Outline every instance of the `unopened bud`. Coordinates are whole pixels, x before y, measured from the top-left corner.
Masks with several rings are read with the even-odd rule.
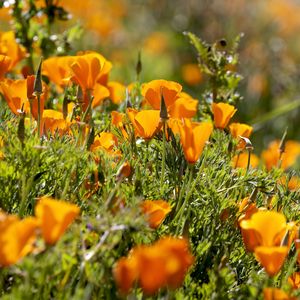
[[[164,98],[163,94],[161,91],[161,96],[160,111],[160,117],[162,121],[166,121],[168,118],[168,114],[167,109]]]
[[[35,94],[37,95],[41,95],[43,91],[42,86],[42,80],[41,71],[42,67],[43,57],[41,57],[41,58],[37,72],[35,76],[34,87],[33,89]]]

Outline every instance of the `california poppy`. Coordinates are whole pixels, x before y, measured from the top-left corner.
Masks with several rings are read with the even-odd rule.
[[[29,253],[32,249],[32,244],[35,239],[35,233],[37,226],[37,220],[31,217],[21,220],[16,216],[10,215],[5,214],[0,212],[0,265],[4,266],[8,266],[16,263],[23,257]]]
[[[71,122],[68,122],[70,121],[64,119],[63,114],[64,113],[55,110],[49,109],[47,109],[43,111],[41,126],[45,131],[44,134],[47,134],[48,130],[51,134],[56,134],[54,133],[58,132],[60,136],[61,136],[67,132],[70,128]]]
[[[135,134],[140,137],[146,139],[151,139],[161,128],[162,124],[160,121],[160,111],[158,110],[146,110],[138,111],[134,109],[128,108],[127,110],[127,114],[130,120],[133,125],[135,130]]]
[[[74,56],[59,56],[57,57],[51,57],[43,61],[43,63],[42,74],[46,76],[50,79],[50,81],[54,83],[59,87],[63,87],[67,85],[70,79],[71,75],[71,70],[70,65],[74,62],[76,57]]]
[[[51,245],[55,244],[64,233],[69,225],[70,225],[79,214],[80,210],[78,206],[70,203],[54,199],[47,197],[41,197],[35,207],[35,215],[37,218],[41,229],[42,235],[46,243]]]
[[[180,139],[186,160],[193,165],[198,160],[202,152],[206,142],[207,142],[213,130],[213,126],[211,122],[202,122],[200,123],[192,122],[188,119],[185,119],[183,125],[179,126],[180,134]]]
[[[0,79],[2,79],[6,73],[10,70],[12,59],[8,56],[0,54]]]
[[[300,272],[295,272],[288,278],[288,282],[292,287],[294,289],[299,289],[300,287]]]
[[[202,82],[203,77],[198,64],[194,64],[190,63],[191,64],[186,64],[182,66],[181,71],[182,77],[185,82],[189,85],[193,86],[197,85]]]
[[[20,45],[16,40],[14,31],[8,31],[6,32],[0,32],[0,54],[9,56],[11,60],[10,69],[14,67],[18,62],[24,58],[25,58],[26,54],[25,48]]]
[[[248,152],[243,152],[239,154],[234,156],[232,159],[232,167],[235,168],[239,168],[246,169],[248,164],[249,154]],[[252,168],[256,168],[259,164],[259,159],[254,153],[250,153],[250,162],[249,166]]]
[[[296,141],[290,140],[289,140],[285,142],[285,149],[283,153],[281,155],[281,162],[280,166],[282,169],[286,169],[292,166],[296,161],[296,160],[300,155],[300,143]],[[280,142],[281,141],[277,140],[270,143],[267,149],[262,152],[262,158],[266,166],[267,170],[269,170],[273,167],[279,166],[280,152]]]
[[[197,112],[198,100],[194,99],[189,95],[183,92],[179,93],[177,98],[175,102],[171,105],[168,108],[168,110],[170,117],[175,118],[191,118],[195,116]]]
[[[114,269],[114,276],[119,289],[125,293],[129,292],[135,282],[138,282],[146,295],[151,295],[155,293],[161,288],[169,287],[176,288],[180,286],[188,269],[193,263],[194,259],[189,251],[187,241],[184,239],[170,237],[166,237],[161,239],[152,245],[146,246],[142,245],[137,247],[132,250],[127,258],[121,258],[117,263]]]
[[[91,151],[94,152],[100,149],[101,149],[112,155],[119,155],[120,153],[121,152],[117,149],[116,148],[118,144],[118,141],[116,136],[109,132],[103,132],[98,136],[96,136],[93,143],[90,148]]]
[[[235,107],[227,103],[220,102],[218,103],[212,103],[212,109],[214,117],[214,123],[216,128],[224,129],[228,124],[230,120],[233,116],[237,110]]]
[[[290,297],[287,293],[280,289],[276,288],[270,288],[268,287],[263,289],[264,300],[296,300],[296,297]]]
[[[178,97],[178,95],[181,91],[182,90],[182,86],[176,82],[164,80],[160,79],[162,80],[154,80],[149,82],[142,85],[142,90],[141,92],[144,97],[149,104],[150,104],[153,109],[159,110],[160,108],[161,97],[163,96],[167,107],[171,106],[175,102]]]
[[[162,223],[166,216],[171,210],[171,207],[169,203],[163,200],[146,200],[141,203],[141,207],[142,211],[147,217],[148,222],[150,227],[152,228],[156,228]]]

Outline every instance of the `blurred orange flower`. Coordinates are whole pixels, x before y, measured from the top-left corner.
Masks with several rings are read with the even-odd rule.
[[[107,83],[107,87],[109,91],[110,95],[110,98],[114,104],[119,104],[125,100],[126,94],[126,87],[122,84],[118,82],[114,81],[111,81]]]
[[[194,260],[193,256],[189,252],[187,240],[178,238],[166,237],[161,239],[154,244],[149,246],[139,246],[133,249],[127,258],[121,258],[117,263],[114,269],[114,276],[119,289],[124,293],[128,293],[132,287],[135,281],[138,281],[146,295],[151,295],[157,292],[161,288],[167,287],[176,288],[180,286],[188,269],[192,264]]]
[[[156,228],[163,222],[167,214],[171,211],[171,207],[169,203],[163,200],[146,200],[141,203],[141,207],[142,211],[147,217],[148,222],[150,227],[155,229]]]
[[[37,221],[35,218],[29,217],[21,221],[17,216],[11,215],[7,215],[4,213],[0,212],[0,266],[8,266],[17,263],[20,259],[26,255],[33,249],[32,245],[35,240],[35,233],[37,226]]]
[[[92,152],[94,152],[99,149],[102,149],[111,154],[116,154],[120,153],[116,150],[114,149],[117,147],[118,143],[116,136],[109,132],[103,132],[98,136],[96,136],[93,143],[90,148]]]
[[[282,290],[277,288],[264,288],[263,291],[264,296],[264,300],[296,300],[296,297],[291,297]]]
[[[198,64],[185,64],[184,66],[183,64],[181,71],[183,80],[188,84],[192,86],[194,86],[202,82],[202,77],[203,77]]]
[[[12,31],[7,31],[9,32],[0,32],[0,54],[9,56],[11,60],[10,69],[14,67],[18,62],[26,56],[26,52],[24,48],[16,42],[15,35],[16,34]]]
[[[56,243],[64,233],[69,225],[70,225],[79,214],[80,210],[78,206],[70,203],[54,199],[47,197],[41,197],[39,201],[35,207],[35,214],[38,220],[39,224],[41,228],[42,235],[46,243],[52,245]]]
[[[58,111],[49,109],[45,109],[43,112],[42,120],[41,125],[42,129],[45,130],[44,134],[47,134],[48,130],[53,136],[57,131],[60,136],[61,136],[68,132],[70,128],[71,122],[68,122],[70,121],[64,119],[63,114],[63,113]]]
[[[285,142],[285,150],[281,157],[281,168],[285,170],[286,169],[292,166],[296,161],[300,154],[300,143],[296,141],[290,140],[289,140]],[[279,146],[280,148],[280,142],[281,141],[278,140],[274,141],[269,144],[267,149],[262,152],[262,158],[266,166],[267,170],[269,170],[273,167],[275,167],[279,165],[280,153]]]
[[[12,61],[10,57],[5,55],[0,54],[0,79],[2,79],[7,72],[11,69],[11,63]]]
[[[289,182],[287,175],[283,175],[279,180],[279,183],[286,186],[287,184],[288,189],[292,191],[295,190],[300,189],[300,178],[296,176],[293,176],[289,178]]]
[[[162,124],[160,120],[160,111],[158,110],[144,110],[140,111],[140,112],[134,109],[130,108],[127,109],[127,114],[130,120],[134,127],[136,136],[138,136],[147,140],[147,139],[151,139],[161,128]]]
[[[250,219],[241,221],[240,226],[242,230],[243,239],[247,250],[252,252],[253,251],[257,260],[259,261],[269,275],[273,276],[279,272],[284,262],[289,250],[288,245],[282,245],[282,241],[289,227],[286,222],[285,216],[283,214],[273,211],[258,211],[252,215]]]
[[[211,122],[202,122],[200,123],[192,122],[188,119],[185,119],[183,124],[179,125],[180,135],[180,139],[183,149],[185,157],[188,162],[192,164],[196,163],[202,153],[204,147],[206,142],[208,141],[211,134],[213,130],[213,126]]]
[[[112,111],[111,114],[111,124],[117,127],[121,132],[124,138],[128,138],[128,134],[125,127],[126,119],[126,115],[124,113],[120,113],[116,111]]]
[[[229,104],[221,102],[217,103],[212,103],[212,111],[213,111],[215,127],[217,128],[224,129],[228,124],[230,120],[233,116],[237,110],[235,107]]]
[[[232,167],[235,168],[240,168],[245,169],[247,168],[248,160],[248,155],[250,155],[246,152],[243,152],[239,154],[234,156],[232,160]],[[259,164],[259,159],[256,154],[251,153],[250,156],[250,167],[253,168],[257,168],[257,167]]]
[[[300,287],[300,272],[295,272],[288,278],[288,282],[292,287],[294,289],[299,289]]]

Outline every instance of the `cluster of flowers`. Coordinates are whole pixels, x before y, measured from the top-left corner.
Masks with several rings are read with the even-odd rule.
[[[42,196],[35,207],[35,217],[28,217],[21,219],[15,215],[9,215],[1,211],[0,212],[0,266],[8,266],[14,264],[27,254],[34,251],[37,234],[40,233],[46,244],[50,245],[54,245],[64,233],[67,228],[80,213],[80,209],[76,205]]]
[[[80,53],[76,56],[53,57],[45,60],[39,71],[53,83],[60,92],[74,84],[78,86],[77,102],[68,104],[67,108],[57,105],[57,110],[44,109],[44,105],[47,100],[47,86],[44,82],[36,94],[35,86],[38,76],[23,74],[25,79],[12,80],[5,77],[6,73],[12,70],[18,60],[24,57],[22,49],[13,41],[17,51],[4,52],[3,41],[0,40],[0,91],[14,115],[29,116],[38,121],[37,126],[32,119],[28,118],[28,125],[37,128],[41,135],[56,134],[73,136],[72,125],[85,134],[91,130],[91,111],[99,106],[107,97],[117,105],[125,99],[126,89],[130,94],[138,85],[132,84],[127,87],[117,82],[109,81],[109,73],[113,65],[100,54],[95,52]],[[253,128],[247,124],[235,123],[228,124],[236,111],[235,107],[227,103],[211,103],[212,122],[209,116],[203,122],[196,122],[191,119],[197,115],[198,102],[182,90],[182,86],[175,82],[160,79],[144,83],[140,88],[143,99],[141,111],[128,106],[125,113],[113,111],[111,115],[112,125],[119,130],[124,139],[140,138],[150,141],[156,134],[161,133],[168,139],[168,128],[179,137],[186,161],[190,164],[195,164],[199,159],[214,129],[219,130],[229,129],[230,134],[236,139],[235,154],[232,163],[233,167],[256,167],[259,161],[252,152],[252,146],[249,139]],[[123,293],[128,293],[135,283],[139,283],[145,293],[152,294],[162,287],[176,288],[181,284],[188,269],[194,260],[188,249],[188,243],[185,239],[166,237],[149,246],[139,246],[132,249],[129,256],[118,261],[114,270],[116,282]],[[36,232],[40,231],[47,244],[54,244],[79,213],[78,206],[42,197],[35,209],[35,217],[22,220],[15,216],[11,216],[1,213],[0,220],[1,231],[0,238],[1,265],[7,266],[16,262],[34,248],[33,242],[35,238]],[[247,251],[254,252],[256,258],[270,276],[277,274],[282,267],[292,242],[298,234],[295,223],[287,223],[283,214],[272,211],[260,211],[252,202],[243,201],[239,223]],[[292,165],[300,154],[300,143],[288,140],[281,152],[279,142],[275,141],[262,155],[267,169],[278,166],[285,170]],[[146,214],[150,228],[157,228],[171,210],[169,203],[163,200],[144,200],[141,205],[141,211]],[[111,132],[101,132],[93,141],[89,149],[94,153],[100,149],[115,157],[122,156],[118,146],[121,140]],[[125,163],[119,173],[121,179],[130,175],[130,166]],[[75,108],[81,111],[74,119],[73,113]],[[294,178],[295,182],[299,185],[299,180]],[[269,289],[264,293],[268,295]]]

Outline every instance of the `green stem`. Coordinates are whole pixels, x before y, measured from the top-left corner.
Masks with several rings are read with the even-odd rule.
[[[161,175],[161,179],[160,183],[161,189],[161,194],[163,191],[164,184],[165,172],[165,166],[166,150],[166,144],[165,127],[166,125],[164,121],[163,123],[163,143],[162,156],[162,160]]]
[[[41,135],[41,108],[40,99],[40,95],[41,94],[37,93],[38,107],[38,117],[37,121],[38,125],[38,136],[40,139]]]
[[[248,158],[247,162],[246,175],[248,173],[250,165],[251,154],[251,150],[248,150]]]

